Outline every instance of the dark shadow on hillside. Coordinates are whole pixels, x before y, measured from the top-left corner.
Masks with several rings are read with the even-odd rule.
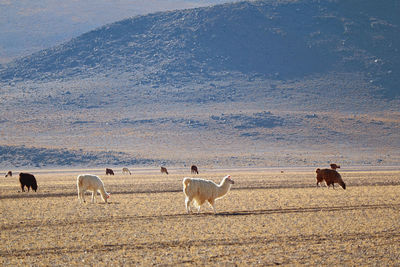
[[[91,152],[81,150],[59,149],[52,149],[36,147],[14,146],[0,146],[0,162],[8,162],[10,166],[20,167],[21,166],[32,166],[36,167],[53,166],[92,166],[117,165],[156,164],[162,160],[138,158],[133,155],[123,152],[109,151]],[[170,162],[164,160],[161,162]]]

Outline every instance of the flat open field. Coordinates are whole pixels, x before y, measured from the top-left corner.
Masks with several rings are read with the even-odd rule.
[[[134,171],[131,176],[121,174],[120,169],[115,176],[105,176],[101,171],[60,170],[34,171],[39,187],[38,192],[21,193],[17,175],[10,178],[0,177],[0,264],[4,266],[29,265],[154,265],[264,265],[347,265],[351,266],[370,265],[394,266],[400,263],[400,171],[392,170],[365,171],[361,170],[341,171],[342,176],[347,185],[347,189],[317,188],[313,169],[279,171],[266,169],[218,171],[210,170],[201,171],[199,177],[210,178],[217,182],[228,172],[236,182],[225,198],[216,201],[217,215],[213,215],[211,207],[204,205],[200,214],[186,214],[181,182],[183,177],[191,176],[188,171],[171,169],[168,176],[151,170]],[[76,175],[87,172],[97,174],[102,178],[107,191],[111,193],[109,204],[103,204],[98,194],[95,205],[90,203],[90,194],[86,195],[87,203],[78,204],[76,185]]]

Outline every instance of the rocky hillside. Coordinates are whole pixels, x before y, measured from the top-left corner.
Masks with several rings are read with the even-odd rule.
[[[1,11],[0,22],[0,64],[8,62],[15,58],[28,55],[41,50],[61,43],[97,27],[129,17],[141,14],[146,14],[154,12],[198,7],[227,2],[230,0],[154,0],[150,1],[130,0],[109,1],[105,0],[67,1],[62,3],[52,0],[37,0],[35,1],[0,1],[0,8]]]
[[[64,44],[16,61],[1,72],[1,80],[24,79],[40,79],[67,78],[71,76],[107,72],[129,72],[133,75],[139,73],[143,75],[142,81],[157,79],[161,84],[168,80],[173,83],[178,76],[182,79],[199,74],[206,76],[216,72],[231,71],[238,71],[242,73],[255,73],[283,79],[314,73],[324,73],[328,71],[353,72],[363,72],[375,83],[383,86],[390,93],[396,94],[399,74],[400,48],[400,19],[397,15],[400,8],[397,1],[386,1],[382,3],[374,1],[280,1],[256,1],[221,5],[212,7],[159,13],[131,18],[108,25],[82,35]]]
[[[3,145],[31,145],[41,147],[78,150],[126,152],[148,159],[155,158],[170,159],[178,162],[191,161],[206,162],[210,165],[258,165],[313,164],[346,158],[349,164],[399,163],[399,125],[400,25],[398,1],[248,1],[202,8],[164,12],[135,17],[110,24],[84,34],[63,44],[14,61],[0,69],[2,115],[0,122],[4,131]]]

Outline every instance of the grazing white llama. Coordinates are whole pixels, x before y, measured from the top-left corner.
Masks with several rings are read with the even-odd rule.
[[[91,191],[92,193],[92,198],[91,202],[94,203],[95,196],[98,191],[100,192],[102,200],[106,203],[107,203],[107,199],[109,198],[109,194],[105,191],[104,185],[100,178],[98,176],[89,174],[84,174],[82,175],[78,175],[77,180],[78,198],[80,202],[85,202],[84,195],[85,191]]]
[[[212,181],[198,178],[191,178],[187,177],[183,179],[183,191],[185,195],[185,203],[187,212],[189,213],[191,212],[190,205],[193,199],[198,208],[198,214],[200,211],[201,205],[207,200],[212,207],[215,214],[216,213],[215,204],[215,200],[221,198],[227,194],[230,189],[231,185],[235,182],[232,180],[230,175],[226,175],[222,180],[220,184],[218,185]]]
[[[124,174],[128,174],[128,172],[130,176],[131,174],[131,173],[129,169],[125,167],[122,169],[122,173]]]

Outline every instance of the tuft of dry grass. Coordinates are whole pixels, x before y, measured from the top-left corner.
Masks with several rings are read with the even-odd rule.
[[[98,172],[111,196],[109,204],[102,204],[98,195],[96,204],[78,204],[75,180],[78,173],[72,171],[44,172],[36,174],[39,186],[38,193],[21,193],[16,177],[0,179],[1,226],[0,265],[7,265],[139,265],[214,264],[266,265],[286,264],[293,265],[395,265],[399,262],[400,240],[400,201],[398,197],[400,190],[400,171],[368,171],[340,172],[348,186],[347,190],[315,187],[315,176],[313,171],[286,171],[282,173],[265,170],[229,170],[236,183],[226,197],[216,201],[217,215],[212,214],[212,208],[205,206],[200,214],[186,215],[182,190],[182,177],[190,176],[189,171],[172,170],[169,176],[151,172],[137,172],[130,176],[125,175],[105,176]],[[204,170],[202,177],[218,182],[228,172]]]

